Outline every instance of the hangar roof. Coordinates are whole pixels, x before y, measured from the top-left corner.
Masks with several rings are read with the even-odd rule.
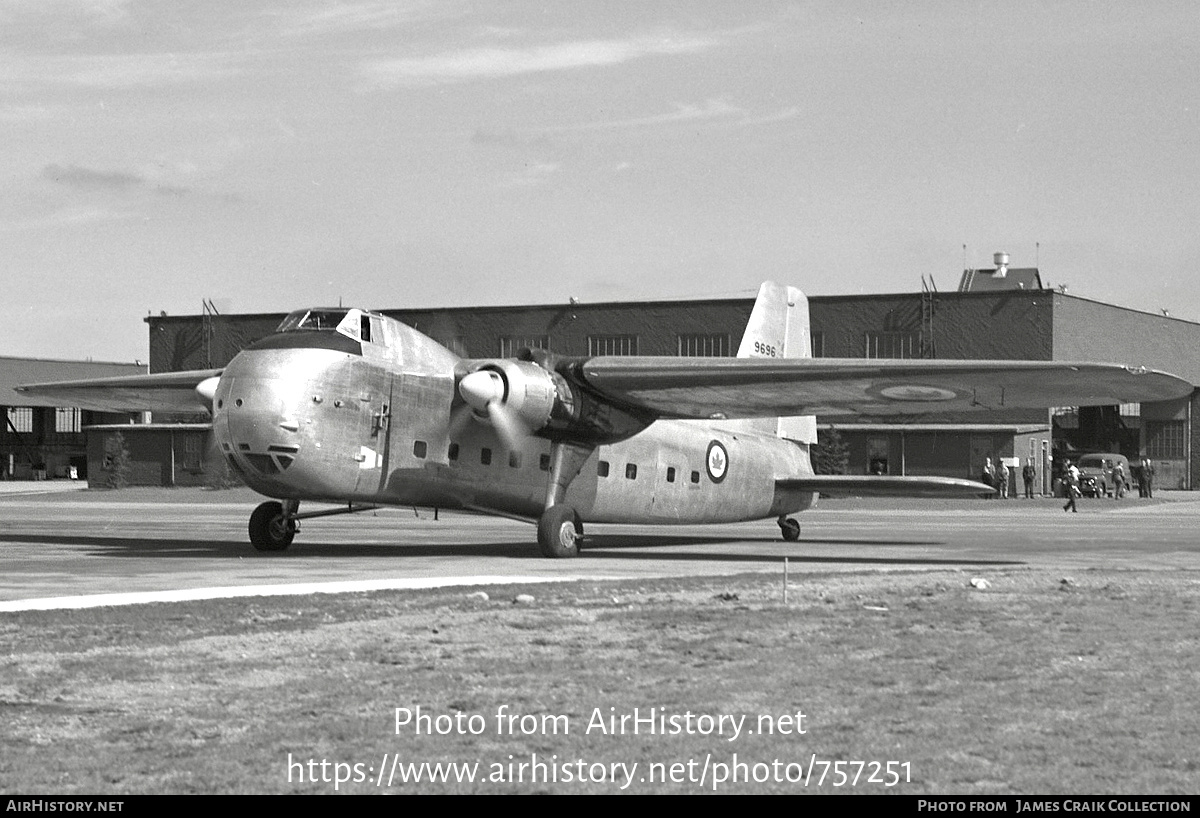
[[[129,363],[51,360],[4,357],[0,356],[0,406],[17,407],[35,406],[40,407],[60,406],[59,401],[18,393],[13,388],[19,385],[46,382],[144,374],[148,371],[146,365]]]

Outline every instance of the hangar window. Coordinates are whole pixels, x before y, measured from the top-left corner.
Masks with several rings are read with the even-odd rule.
[[[10,428],[20,433],[28,433],[32,432],[33,424],[33,409],[29,407],[12,407],[7,410],[7,417]]]
[[[699,484],[700,480],[700,475],[699,471],[692,471],[690,477],[691,483],[695,484]]]
[[[921,349],[920,338],[920,332],[865,332],[865,345],[864,358],[907,359],[919,358]]]
[[[539,460],[539,467],[541,471],[548,472],[550,469],[550,454],[541,454]]]
[[[668,467],[666,474],[666,480],[671,483],[675,482],[676,474],[676,469],[673,467]]]
[[[825,356],[825,340],[823,332],[810,332],[811,352],[811,356],[817,358]]]
[[[81,431],[81,410],[74,408],[57,408],[55,411],[55,431],[61,433],[77,433]]]
[[[679,334],[677,338],[677,355],[684,357],[728,357],[730,353],[730,336],[726,334]]]
[[[448,460],[453,461],[457,461],[459,454],[459,444],[455,442],[450,442],[448,449]]]
[[[1145,420],[1146,455],[1152,460],[1183,460],[1186,456],[1186,427],[1187,421],[1178,420],[1162,421],[1155,421]]]
[[[427,454],[427,443],[424,441],[419,440],[414,441],[413,452],[414,456],[421,459],[425,458]]]
[[[610,471],[610,465],[608,461],[600,460],[598,463],[597,472],[598,476],[603,478],[608,476]]]
[[[550,340],[548,335],[529,335],[525,336],[502,336],[499,340],[499,357],[506,358],[516,357],[517,353],[524,348],[542,349],[550,352]]]
[[[638,335],[590,335],[588,339],[588,356],[627,356],[638,355]]]
[[[626,478],[631,480],[635,480],[637,476],[637,465],[631,463],[626,465],[625,474]]]
[[[522,458],[521,453],[513,451],[509,453],[509,466],[513,468],[520,468],[522,464]]]
[[[490,465],[492,461],[492,450],[486,447],[481,449],[480,458],[481,465]]]

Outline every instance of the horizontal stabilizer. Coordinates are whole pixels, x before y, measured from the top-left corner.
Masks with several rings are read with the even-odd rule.
[[[192,413],[210,412],[213,392],[222,370],[214,369],[34,384],[15,387],[17,392],[52,398],[61,406],[102,412],[119,413],[149,411]]]
[[[776,486],[781,489],[819,492],[828,495],[870,496],[967,498],[993,495],[996,491],[986,484],[966,479],[943,477],[868,475],[814,475],[805,477],[785,478],[776,481]]]

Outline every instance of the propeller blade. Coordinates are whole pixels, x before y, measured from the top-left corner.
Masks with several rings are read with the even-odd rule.
[[[529,436],[530,432],[523,424],[518,416],[502,403],[497,400],[487,404],[488,419],[503,443],[511,452],[519,449],[522,440]]]

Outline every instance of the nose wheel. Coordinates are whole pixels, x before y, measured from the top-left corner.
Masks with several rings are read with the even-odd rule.
[[[293,540],[297,529],[297,522],[291,515],[295,510],[296,503],[289,502],[290,509],[286,512],[283,503],[270,501],[259,505],[252,514],[249,523],[249,534],[252,545],[259,551],[281,551],[287,549]]]

